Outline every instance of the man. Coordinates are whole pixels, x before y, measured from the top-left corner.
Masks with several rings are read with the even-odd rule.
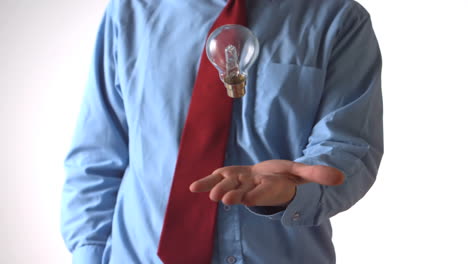
[[[218,206],[211,261],[218,263],[335,263],[335,255],[331,239],[330,217],[351,207],[368,191],[374,181],[383,152],[382,131],[382,109],[380,79],[381,57],[368,14],[362,6],[352,0],[270,0],[248,0],[247,7],[248,26],[259,39],[261,50],[257,63],[250,69],[246,96],[232,102],[232,115],[223,166],[190,185],[190,190],[220,202]],[[163,263],[157,254],[169,199],[183,130],[187,115],[200,59],[208,32],[226,4],[226,0],[112,0],[108,7],[98,35],[93,66],[72,148],[66,160],[67,178],[64,186],[62,228],[66,244],[73,253],[73,263]],[[181,211],[179,220],[189,225],[191,220]],[[178,255],[184,256],[184,248],[177,248]],[[187,259],[185,263],[197,263]],[[202,208],[200,215],[207,213]]]

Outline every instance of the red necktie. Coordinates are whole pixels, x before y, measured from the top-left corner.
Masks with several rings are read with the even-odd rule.
[[[183,130],[176,167],[159,246],[158,254],[165,264],[210,264],[212,255],[213,242],[216,219],[217,203],[212,202],[206,194],[194,194],[189,191],[189,187],[192,182],[209,175],[216,169],[224,166],[224,158],[231,120],[232,104],[232,99],[227,96],[226,91],[217,71],[209,61],[203,50],[198,75],[196,79],[186,122]],[[228,24],[238,24],[246,26],[247,22],[245,0],[230,0],[211,28],[210,33],[220,26]]]

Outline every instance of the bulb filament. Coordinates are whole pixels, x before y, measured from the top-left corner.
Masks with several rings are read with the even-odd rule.
[[[238,54],[236,48],[232,45],[228,45],[225,50],[226,68],[226,74],[225,79],[228,80],[232,80],[237,79],[240,74],[240,71],[238,63]]]

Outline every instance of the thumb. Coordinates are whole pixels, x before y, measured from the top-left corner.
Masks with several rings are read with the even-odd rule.
[[[294,162],[291,168],[291,173],[306,182],[314,182],[319,184],[332,186],[339,185],[343,183],[345,179],[344,173],[337,169],[332,167],[321,165],[308,165],[301,163]]]

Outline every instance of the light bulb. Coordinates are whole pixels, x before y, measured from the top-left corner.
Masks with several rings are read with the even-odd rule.
[[[220,79],[224,84],[227,90],[228,95],[233,98],[241,98],[245,93],[245,89],[248,69],[253,65],[259,54],[259,42],[253,33],[246,27],[239,25],[224,25],[212,32],[208,38],[206,45],[206,50],[207,56],[210,61],[216,68],[219,72]]]

